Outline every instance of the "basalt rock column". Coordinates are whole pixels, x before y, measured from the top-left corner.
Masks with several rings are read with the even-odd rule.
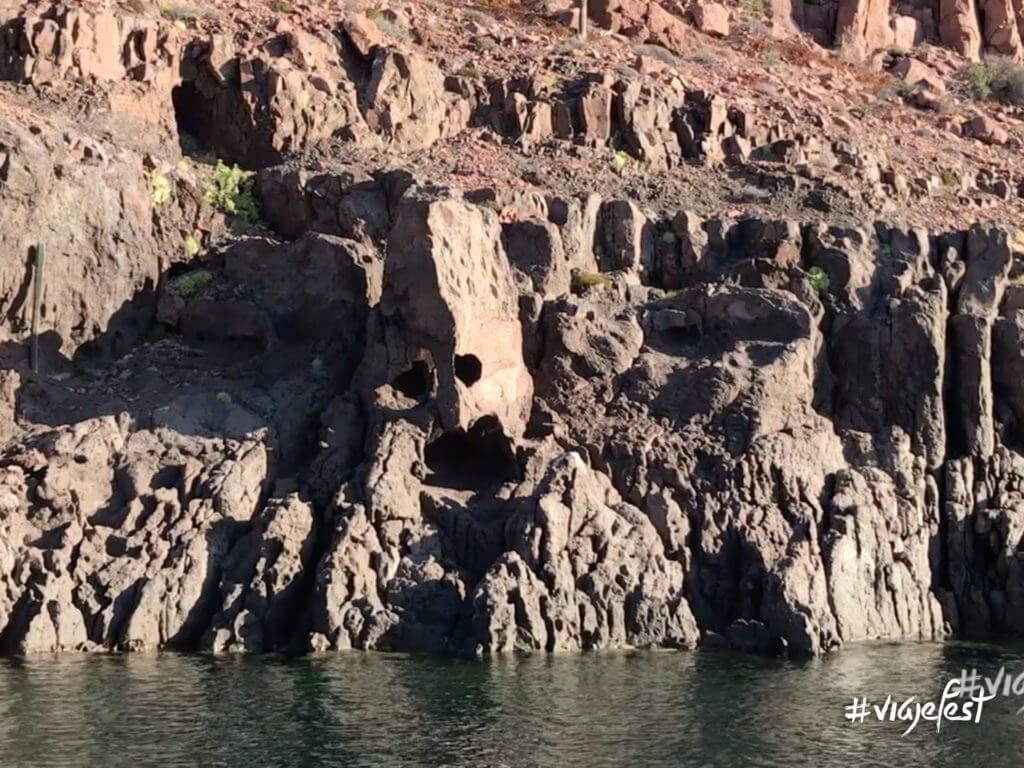
[[[388,243],[381,310],[382,346],[369,350],[364,372],[375,385],[411,386],[419,376],[436,409],[436,417],[443,430],[466,429],[483,417],[494,415],[508,437],[522,434],[532,399],[532,382],[522,359],[522,331],[518,320],[517,293],[501,243],[500,229],[494,213],[457,198],[445,197],[426,189],[408,193],[398,206]]]

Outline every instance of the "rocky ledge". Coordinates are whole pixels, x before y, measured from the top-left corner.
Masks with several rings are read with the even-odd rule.
[[[0,72],[23,85],[0,112],[0,241],[8,257],[0,272],[0,652],[159,649],[244,651],[388,648],[464,653],[710,645],[799,655],[825,652],[859,640],[1024,634],[1024,244],[1017,230],[992,224],[927,228],[814,216],[702,215],[667,198],[648,206],[624,189],[503,188],[438,184],[402,156],[482,133],[507,150],[551,139],[552,164],[605,142],[654,169],[722,173],[728,147],[745,174],[750,152],[785,138],[695,88],[651,89],[584,78],[553,105],[499,80],[483,91],[373,37],[365,16],[349,19],[333,42],[279,30],[256,55],[241,39],[192,38],[178,26],[34,4],[9,21],[0,40]],[[263,223],[242,222],[210,195],[197,146],[257,168],[251,191]],[[65,130],[45,115],[46,98],[86,79],[100,108]],[[35,241],[45,239],[40,373],[28,366]],[[813,196],[827,189],[774,158],[776,178]]]

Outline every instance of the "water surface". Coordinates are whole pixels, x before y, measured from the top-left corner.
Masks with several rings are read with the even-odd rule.
[[[994,676],[1001,665],[1013,676],[1024,671],[1022,649],[962,644],[874,644],[849,648],[825,659],[795,662],[714,652],[641,652],[505,658],[487,661],[447,660],[419,656],[349,653],[294,658],[181,656],[174,654],[36,657],[0,660],[0,766],[231,766],[496,766],[521,767],[894,765],[963,766],[1019,764],[1024,754],[1024,698],[997,698],[985,704],[980,724],[944,723],[940,732],[924,721],[908,737],[901,736],[906,724],[872,720],[852,725],[843,715],[855,695],[881,704],[886,695],[939,699],[944,683],[966,666]]]

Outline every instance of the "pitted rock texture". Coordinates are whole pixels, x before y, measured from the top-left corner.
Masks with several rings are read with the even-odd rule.
[[[1024,244],[1018,231],[992,224],[929,231],[865,218],[827,219],[835,199],[855,194],[811,168],[862,181],[865,206],[888,189],[902,202],[929,194],[930,182],[912,187],[885,155],[862,153],[835,131],[792,132],[793,119],[765,116],[680,76],[647,48],[636,70],[581,71],[552,85],[540,71],[480,78],[470,64],[426,57],[429,27],[396,40],[398,10],[374,20],[349,8],[334,26],[306,29],[283,18],[239,33],[60,3],[29,4],[0,30],[0,70],[22,102],[36,108],[84,89],[100,114],[57,125],[28,108],[0,107],[0,247],[0,376],[0,653],[175,649],[244,652],[382,648],[471,654],[714,645],[805,656],[863,640],[1023,633]],[[943,5],[936,31],[881,1],[774,4],[772,9],[859,56],[921,36],[950,37],[968,58],[984,48],[1019,55],[1010,7],[987,4],[980,29],[974,5]],[[409,162],[462,143],[482,165],[495,151],[547,158],[575,181],[556,188],[438,183]],[[751,216],[723,202],[715,215],[699,214],[657,184],[706,171],[802,200],[822,216]],[[668,3],[590,2],[598,25],[679,51],[697,34]],[[217,212],[204,150],[251,168],[259,223]],[[945,81],[916,58],[884,59],[922,99],[941,95]],[[734,11],[703,1],[688,11],[698,30],[731,36]],[[42,281],[41,373],[27,365],[32,291]],[[976,116],[963,127],[987,151],[1010,138],[997,122]],[[588,190],[587,162],[610,165],[615,184]],[[979,177],[970,182],[1008,200],[1013,178]],[[470,178],[465,155],[429,167]],[[42,277],[33,269],[33,245],[47,243]],[[120,146],[139,120],[151,129]]]
[[[194,396],[151,411],[151,429],[108,417],[26,436],[5,453],[5,648],[12,650],[179,647],[255,651],[279,648],[406,648],[466,652],[724,644],[751,650],[817,654],[865,638],[936,638],[948,631],[1014,631],[1015,580],[1013,549],[1024,534],[1013,529],[1019,294],[1010,277],[1021,267],[1007,231],[992,226],[939,235],[877,226],[873,232],[771,221],[701,221],[684,212],[667,220],[628,204],[594,199],[521,202],[539,218],[529,227],[499,224],[492,210],[455,192],[412,183],[399,187],[394,204],[350,214],[361,233],[375,216],[387,238],[375,242],[312,233],[291,244],[244,238],[209,261],[214,279],[178,311],[212,313],[245,299],[255,326],[273,337],[256,352],[269,360],[288,343],[328,350],[347,395],[321,402],[321,438],[312,444],[276,413],[265,418],[221,394]],[[345,200],[365,181],[349,177],[328,188]],[[292,374],[292,385],[316,374],[323,362]],[[526,262],[525,243],[537,242],[542,254]],[[992,555],[980,556],[979,531]]]

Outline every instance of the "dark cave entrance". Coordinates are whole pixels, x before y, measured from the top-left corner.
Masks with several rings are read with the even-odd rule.
[[[172,100],[178,132],[181,151],[187,155],[195,154],[204,146],[209,138],[209,115],[206,103],[192,82],[185,81],[172,89]]]
[[[474,491],[498,486],[519,479],[519,469],[511,442],[505,435],[497,418],[493,416],[485,416],[473,423],[468,430],[458,429],[442,434],[426,446],[425,458],[429,473],[424,481],[428,485],[453,489]]]
[[[392,380],[391,385],[394,389],[407,397],[417,400],[422,400],[430,394],[433,388],[433,376],[430,368],[426,361],[418,360],[413,362],[410,368],[399,374]]]
[[[476,383],[481,378],[482,372],[482,365],[480,360],[474,355],[456,355],[454,359],[454,371],[457,378],[465,385],[469,387]]]

